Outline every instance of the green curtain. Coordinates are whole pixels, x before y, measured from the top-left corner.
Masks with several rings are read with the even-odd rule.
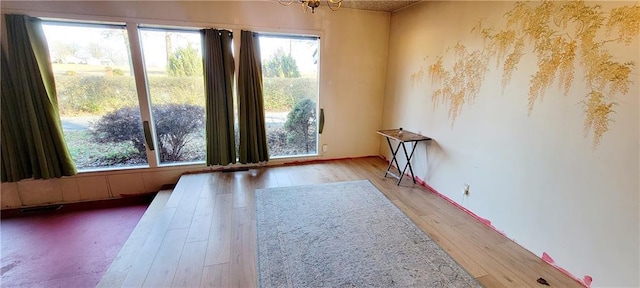
[[[262,72],[259,40],[258,34],[248,31],[241,31],[240,63],[238,77],[238,97],[240,144],[239,145],[239,161],[242,163],[257,163],[269,160],[266,136],[264,110]]]
[[[64,141],[62,127],[57,108],[57,99],[53,74],[44,33],[39,19],[21,15],[6,15],[7,54],[2,64],[2,97],[1,101],[2,143],[2,167],[1,178],[2,182],[13,182],[28,178],[43,179],[75,175],[76,169]]]
[[[227,165],[231,163],[236,163],[236,153],[233,102],[233,83],[235,66],[232,49],[232,35],[231,31],[212,29],[204,29],[201,34],[203,39],[205,88],[206,92],[206,137],[207,165]]]
[[[30,177],[30,161],[26,149],[19,149],[27,146],[25,137],[21,130],[12,128],[7,119],[20,119],[20,113],[16,101],[6,101],[7,95],[15,94],[15,89],[9,67],[5,51],[2,49],[1,70],[1,91],[2,95],[0,120],[1,124],[1,136],[2,176],[2,183],[10,179],[14,181],[17,180]]]

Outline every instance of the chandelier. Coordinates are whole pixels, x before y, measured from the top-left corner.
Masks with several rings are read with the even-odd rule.
[[[279,3],[286,6],[296,3],[301,4],[303,11],[305,12],[309,9],[311,9],[312,14],[313,13],[315,12],[315,8],[319,7],[321,5],[321,1],[319,0],[278,0]],[[343,0],[326,0],[326,3],[329,8],[333,11],[337,11],[341,6]]]

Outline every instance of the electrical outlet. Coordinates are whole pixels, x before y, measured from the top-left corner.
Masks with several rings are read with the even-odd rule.
[[[465,196],[469,196],[470,194],[470,186],[467,184],[464,185],[464,190],[463,195]]]

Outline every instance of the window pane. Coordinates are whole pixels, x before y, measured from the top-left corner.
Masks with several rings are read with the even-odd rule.
[[[155,126],[160,164],[191,162],[201,162],[205,160],[206,147],[205,142],[205,102],[203,69],[200,34],[196,31],[188,32],[171,30],[163,31],[156,29],[147,29],[141,28],[140,32],[144,59],[152,110],[152,115]]]
[[[315,38],[299,37],[281,37],[269,35],[260,37],[263,73],[263,85],[266,125],[270,157],[317,155],[317,140],[318,80],[318,58],[319,40]]]
[[[52,62],[58,98],[59,109],[66,141],[72,157],[79,170],[133,166],[147,166],[147,162],[139,108],[134,78],[132,73],[127,34],[124,27],[52,23],[43,24]]]

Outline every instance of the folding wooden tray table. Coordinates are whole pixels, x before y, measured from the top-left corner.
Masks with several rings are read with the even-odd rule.
[[[389,148],[392,154],[392,158],[386,170],[384,177],[390,175],[398,180],[397,185],[400,185],[402,179],[408,167],[414,184],[416,183],[411,164],[411,159],[415,151],[418,142],[429,140],[433,140],[431,138],[399,128],[401,129],[379,130],[376,132],[385,137],[389,146]],[[400,171],[400,165],[397,160],[397,154],[401,147],[404,152],[406,163],[403,169]],[[390,171],[394,161],[399,172],[399,176]],[[405,144],[409,142],[412,143],[411,153],[407,153]],[[395,150],[390,140],[394,140],[398,142],[397,148],[396,146]]]

